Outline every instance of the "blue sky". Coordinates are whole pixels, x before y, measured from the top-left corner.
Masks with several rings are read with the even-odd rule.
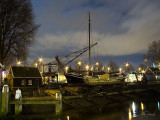
[[[36,42],[30,47],[29,62],[39,57],[43,57],[45,60],[45,62],[49,62],[53,60],[56,55],[62,56],[74,51],[82,48],[87,46],[88,42],[88,33],[87,35],[88,27],[88,12],[91,11],[91,30],[92,28],[91,40],[99,44],[94,48],[94,52],[92,52],[92,56],[98,56],[97,59],[106,65],[108,61],[113,60],[120,65],[122,65],[127,62],[137,65],[143,62],[144,58],[144,54],[146,54],[148,45],[150,43],[154,40],[159,40],[160,36],[159,31],[160,33],[160,1],[156,0],[31,0],[33,5],[33,9],[35,17],[35,22],[41,25],[39,29],[36,38]],[[80,58],[85,60],[87,53]]]

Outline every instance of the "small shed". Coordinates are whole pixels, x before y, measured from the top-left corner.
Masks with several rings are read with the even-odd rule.
[[[38,69],[39,68],[32,67],[16,66],[11,66],[9,69],[8,77],[7,81],[11,88],[14,87],[39,87],[42,83],[42,78],[40,73]]]

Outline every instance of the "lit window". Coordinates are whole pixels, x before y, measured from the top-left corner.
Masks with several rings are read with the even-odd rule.
[[[26,81],[24,79],[21,81],[21,85],[26,85]]]
[[[28,83],[28,85],[32,85],[32,80],[29,80]]]

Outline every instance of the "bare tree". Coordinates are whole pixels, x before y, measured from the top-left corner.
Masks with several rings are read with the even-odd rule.
[[[119,68],[117,64],[113,61],[111,61],[108,63],[108,67],[110,67],[110,71],[113,72],[115,72],[119,70]]]
[[[0,0],[0,43],[0,63],[7,64],[13,60],[14,60],[17,58],[22,60],[26,60],[28,53],[28,48],[34,40],[34,38],[36,31],[39,26],[34,23],[34,17],[32,12],[32,8],[31,1],[29,0]]]
[[[134,68],[132,64],[130,62],[129,66],[125,66],[124,69],[126,73],[129,73],[134,71]]]
[[[145,70],[147,67],[147,65],[145,64],[139,64],[138,67],[143,70]]]
[[[160,62],[160,40],[156,41],[153,41],[153,42],[149,44],[148,49],[147,56],[150,61],[153,62],[157,63]]]

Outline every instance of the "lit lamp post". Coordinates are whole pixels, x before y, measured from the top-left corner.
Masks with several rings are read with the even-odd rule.
[[[142,70],[142,74],[146,73],[145,72],[145,70]]]
[[[87,71],[89,70],[89,66],[87,64],[85,67]]]
[[[38,67],[38,63],[35,63],[35,67],[37,68]]]
[[[141,68],[138,68],[140,74],[141,71]]]
[[[38,60],[40,64],[41,73],[43,73],[43,67],[42,63],[43,61],[42,57],[38,59]],[[37,65],[38,65],[38,64],[37,63]]]
[[[93,71],[93,67],[92,66],[90,70]]]
[[[121,75],[122,69],[122,68],[119,68],[119,72]]]
[[[65,68],[65,72],[68,73],[68,71],[69,67],[67,65]]]
[[[127,63],[124,65],[127,67],[129,67],[129,64]]]
[[[89,75],[89,65],[86,65],[85,68],[87,72],[87,75]]]
[[[110,68],[110,67],[107,67],[107,68],[109,74]]]
[[[80,73],[80,67],[82,64],[81,60],[80,62],[79,60],[78,63],[77,63],[79,67],[79,75]]]
[[[20,59],[18,62],[17,60],[17,65],[20,66],[21,66],[22,61],[21,63]]]
[[[99,62],[96,62],[96,70],[98,71]]]
[[[126,71],[129,72],[128,66],[129,68],[129,63],[127,63],[125,64],[126,68]]]
[[[104,70],[104,66],[100,69],[102,69],[103,72]]]

